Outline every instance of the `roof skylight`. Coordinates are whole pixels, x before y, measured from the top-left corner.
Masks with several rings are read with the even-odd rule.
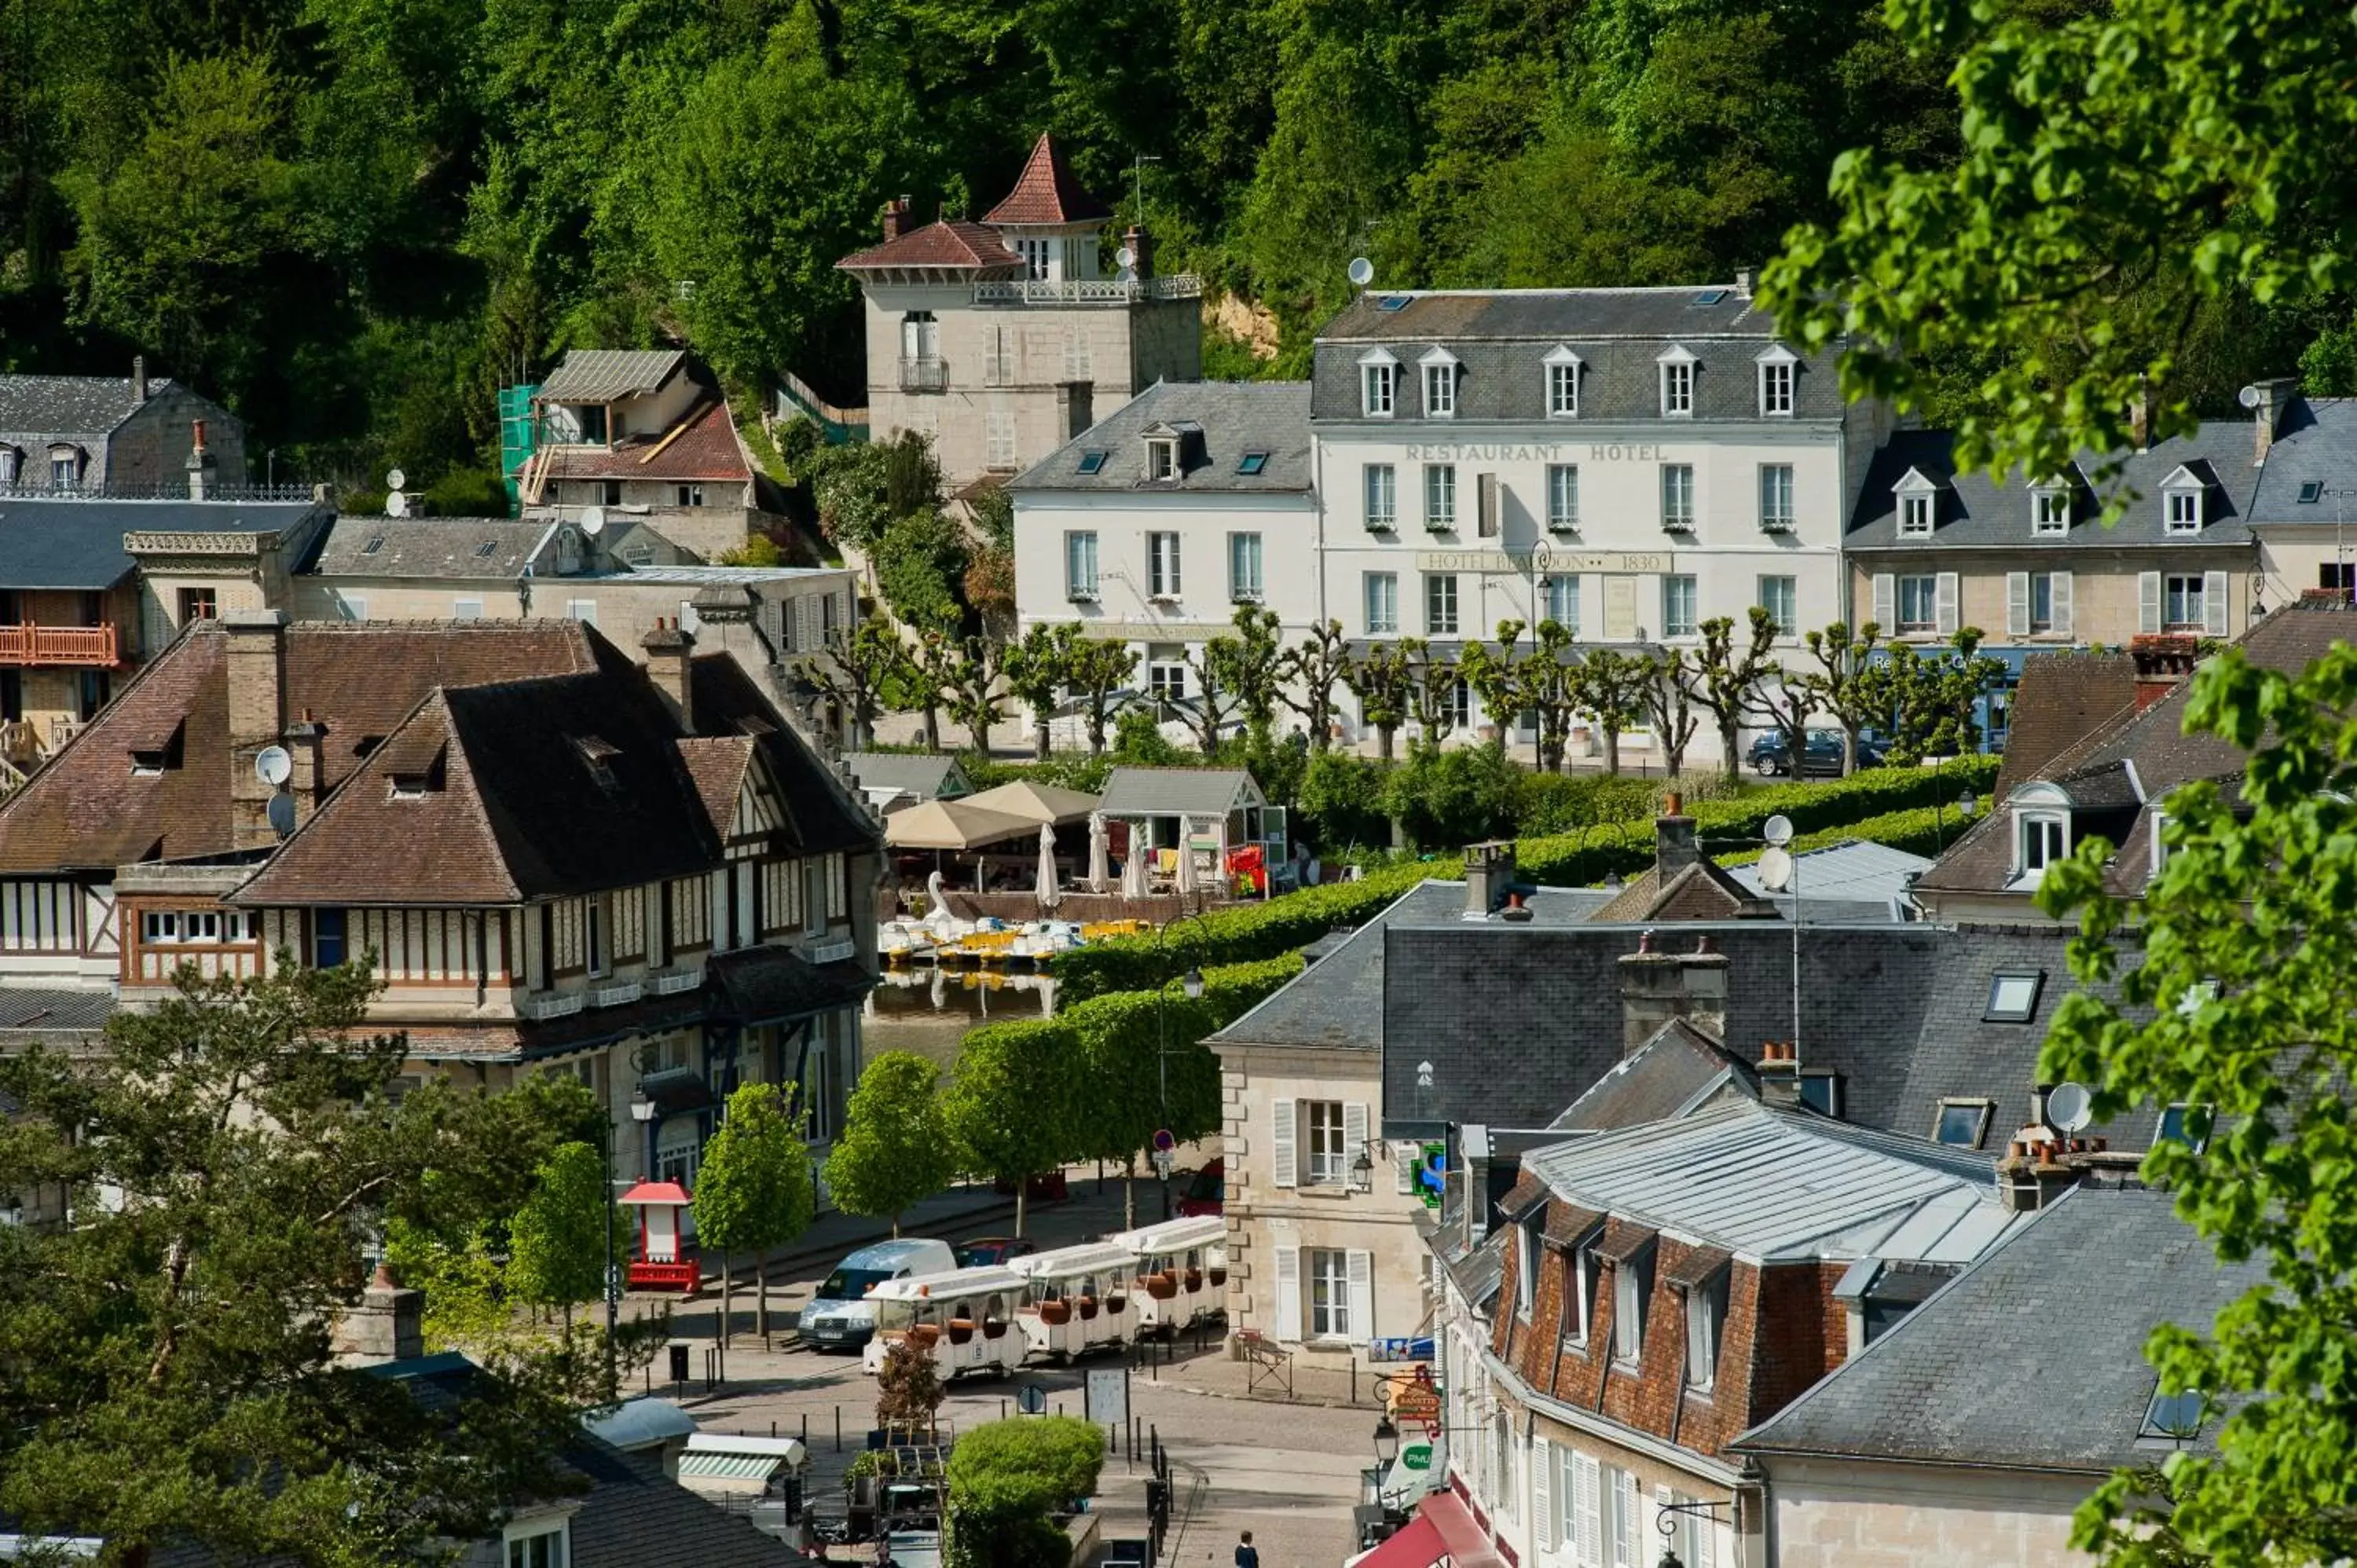
[[[1103,470],[1109,453],[1099,448],[1082,451],[1079,460],[1077,472],[1083,475],[1093,475]]]
[[[2042,983],[2042,972],[1999,972],[1992,975],[1987,1004],[1984,1015],[1986,1021],[2028,1023],[2035,1014]]]
[[[1248,451],[1241,456],[1236,471],[1240,476],[1255,476],[1265,471],[1270,454],[1265,451]]]

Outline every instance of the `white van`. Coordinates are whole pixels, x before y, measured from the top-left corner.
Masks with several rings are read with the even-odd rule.
[[[873,1287],[888,1280],[946,1273],[958,1267],[951,1244],[938,1239],[906,1239],[873,1243],[848,1253],[821,1284],[812,1301],[802,1309],[798,1326],[802,1341],[816,1348],[862,1349],[877,1330],[877,1308],[866,1297]]]

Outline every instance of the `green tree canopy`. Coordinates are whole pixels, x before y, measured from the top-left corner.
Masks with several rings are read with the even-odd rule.
[[[939,1068],[930,1059],[905,1050],[881,1053],[865,1067],[848,1101],[845,1124],[825,1162],[823,1176],[835,1206],[849,1214],[889,1218],[897,1237],[901,1214],[914,1203],[946,1187],[956,1171],[957,1150],[939,1097]]]
[[[1060,1048],[1060,1034],[1011,1024],[981,1027],[966,1033],[952,1083],[942,1097],[942,1112],[962,1161],[974,1172],[1017,1183],[1017,1234],[1022,1234],[1026,1210],[1022,1184],[1075,1156],[1080,1140],[1080,1066]]]
[[[628,1258],[624,1218],[612,1201],[604,1160],[597,1147],[577,1141],[559,1146],[538,1170],[534,1189],[510,1224],[509,1290],[522,1302],[566,1308],[603,1297],[609,1238],[615,1260]]]
[[[705,1144],[694,1187],[693,1212],[700,1243],[726,1254],[765,1251],[786,1244],[807,1229],[815,1209],[812,1174],[794,1085],[750,1083],[729,1095],[724,1121]],[[722,1273],[723,1322],[730,1320],[732,1278],[725,1263]],[[767,1334],[768,1291],[765,1271],[758,1297],[761,1333]]]

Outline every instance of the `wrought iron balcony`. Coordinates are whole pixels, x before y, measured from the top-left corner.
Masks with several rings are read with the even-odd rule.
[[[948,378],[945,360],[938,357],[904,357],[900,362],[900,389],[907,392],[941,392],[946,390]]]

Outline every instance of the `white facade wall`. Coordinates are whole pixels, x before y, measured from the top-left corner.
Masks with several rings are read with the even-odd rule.
[[[1879,1466],[1863,1461],[1778,1457],[1769,1459],[1775,1568],[2082,1568],[2094,1560],[2068,1545],[2072,1515],[2101,1477],[1920,1466]]]

